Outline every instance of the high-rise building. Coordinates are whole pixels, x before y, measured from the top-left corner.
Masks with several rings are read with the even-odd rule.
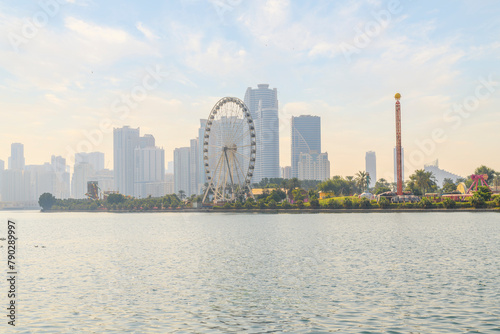
[[[277,88],[269,89],[269,84],[259,84],[257,89],[248,88],[245,94],[244,101],[249,109],[255,125],[257,152],[254,175],[251,182],[259,182],[264,178],[278,178],[280,173],[279,158],[279,117],[277,93]]]
[[[3,172],[5,168],[5,163],[4,161],[0,159],[0,202],[2,199],[2,186]]]
[[[2,201],[11,202],[26,202],[33,201],[34,197],[31,185],[31,176],[30,172],[25,170],[24,146],[20,143],[13,143],[11,146],[11,155],[8,160],[8,170],[3,170],[2,187],[1,191],[2,195]]]
[[[367,151],[365,157],[365,169],[366,173],[368,173],[370,177],[370,187],[374,187],[377,180],[376,167],[376,153],[372,151]]]
[[[198,130],[198,182],[198,186],[197,190],[200,195],[202,191],[206,182],[207,182],[204,163],[205,163],[203,156],[203,150],[205,131],[206,124],[207,120],[205,119],[200,119],[200,127]]]
[[[167,166],[166,173],[169,174],[174,174],[174,163],[173,161],[169,161],[167,162]]]
[[[285,179],[291,179],[291,166],[286,166],[282,168],[282,178]]]
[[[83,199],[88,197],[86,195],[87,191],[87,182],[90,181],[95,172],[91,164],[86,162],[75,163],[71,184],[71,197],[77,199]]]
[[[184,147],[180,148],[176,148],[174,151],[174,190],[177,195],[181,189],[187,197],[192,194],[191,188],[190,175],[191,177],[190,168],[190,147]]]
[[[300,153],[308,153],[311,151],[321,152],[321,122],[319,116],[302,115],[300,116],[291,118],[291,165],[292,177],[299,177],[298,163],[299,161]]]
[[[52,193],[55,198],[61,199],[65,199],[70,197],[70,179],[69,166],[66,165],[66,160],[61,156],[57,156],[51,155],[51,170],[54,175],[54,179],[52,185]]]
[[[144,148],[155,147],[155,138],[149,133],[140,138],[140,132],[139,128],[135,129],[126,126],[122,128],[114,128],[114,165],[115,187],[121,194],[133,196],[135,191],[134,183],[135,179],[135,163],[134,161],[136,148]]]
[[[11,146],[11,156],[9,157],[8,164],[9,169],[14,169],[23,170],[25,166],[24,149],[24,145],[20,143],[12,143]]]
[[[199,182],[198,180],[199,176],[199,142],[198,138],[190,140],[190,170],[189,168],[190,174],[190,189],[192,194],[198,194]]]
[[[87,153],[85,152],[75,153],[75,164],[85,162],[90,164],[93,168],[95,172],[97,172],[104,169],[104,162],[105,160],[104,153],[100,152],[93,152]]]
[[[397,150],[395,146],[394,149],[394,182],[397,182]],[[402,165],[401,168],[402,174],[402,178],[403,184],[405,179],[404,170],[405,172],[404,165],[404,149],[405,148],[401,147],[401,161]]]
[[[2,201],[9,202],[29,202],[34,200],[34,197],[32,193],[31,180],[31,176],[30,172],[25,170],[19,169],[9,169],[3,171],[2,187],[1,191],[2,195]]]
[[[115,187],[121,194],[133,196],[134,192],[134,149],[139,146],[139,128],[134,129],[127,126],[121,128],[115,128],[113,132],[114,142],[113,141],[114,159],[114,165]]]
[[[161,191],[163,186],[165,175],[165,158],[164,149],[152,146],[144,147],[137,146],[134,150],[134,196],[138,198],[144,198],[149,196],[156,197],[164,196],[166,194]],[[147,145],[154,144],[154,139],[147,142]]]
[[[330,164],[327,153],[320,153],[314,150],[307,153],[299,153],[298,170],[298,178],[301,180],[312,180],[323,181],[330,178]]]

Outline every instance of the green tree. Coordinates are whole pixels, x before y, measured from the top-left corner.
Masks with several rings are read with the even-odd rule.
[[[375,183],[375,185],[373,191],[377,195],[381,193],[391,191],[392,189],[390,184],[386,179],[382,178]]]
[[[303,190],[299,188],[292,190],[292,196],[294,201],[299,201],[299,200],[303,201],[305,197],[303,193]]]
[[[418,205],[423,208],[431,208],[433,205],[432,201],[426,197],[424,197],[419,201]]]
[[[339,209],[341,207],[340,203],[336,200],[335,199],[331,199],[327,204],[328,208],[333,209]]]
[[[450,209],[454,208],[456,207],[456,203],[453,199],[449,198],[445,198],[443,201],[443,204],[445,208]]]
[[[275,209],[277,206],[277,204],[275,200],[273,199],[271,199],[268,203],[268,207],[271,209]]]
[[[111,194],[109,194],[107,198],[107,202],[110,204],[116,204],[121,203],[125,201],[125,198],[123,194],[115,193]]]
[[[351,199],[349,198],[344,198],[343,203],[343,207],[346,209],[351,209],[353,205],[353,203]]]
[[[484,165],[481,165],[481,166],[475,169],[474,174],[479,175],[484,174],[488,175],[487,180],[488,183],[494,180],[495,175],[496,171]]]
[[[457,186],[454,181],[450,178],[445,178],[443,181],[443,185],[442,189],[444,193],[451,193],[455,191],[456,191]]]
[[[299,179],[295,177],[289,180],[288,179],[287,186],[287,194],[290,198],[290,195],[295,188],[300,188],[301,184],[302,183],[298,180]]]
[[[366,209],[371,208],[371,203],[369,199],[365,197],[362,197],[359,202],[359,207],[363,209]]]
[[[296,206],[300,209],[304,208],[304,202],[301,200],[297,200],[295,204],[296,204]]]
[[[389,207],[390,205],[390,201],[385,197],[380,197],[379,201],[378,202],[379,207],[383,209],[385,209]]]
[[[484,201],[488,201],[490,200],[492,196],[492,192],[488,187],[484,186],[480,186],[476,192],[475,191],[475,195],[481,196],[484,200]]]
[[[318,199],[318,195],[316,190],[312,189],[311,188],[308,192],[308,198],[312,200],[313,199]]]
[[[179,190],[179,198],[182,200],[186,197],[185,192],[184,190]]]
[[[290,201],[289,203],[287,200],[283,201],[282,206],[281,204],[282,208],[287,209],[289,209],[291,206]]]
[[[428,172],[422,169],[423,170],[416,170],[415,173],[410,176],[410,181],[413,181],[415,186],[420,189],[421,193],[424,194],[430,189],[434,187],[436,187],[436,183],[435,178],[432,173],[433,172]]]
[[[50,210],[55,203],[56,201],[55,197],[50,193],[42,193],[44,194],[40,195],[38,202],[41,207],[42,207],[43,211]]]
[[[360,192],[367,191],[368,191],[368,187],[367,187],[370,181],[370,177],[366,172],[362,171],[358,171],[358,172],[355,177],[355,183]]]
[[[486,202],[482,196],[475,193],[469,200],[470,204],[475,208],[481,208],[485,206],[486,204]]]
[[[316,198],[309,201],[310,205],[311,208],[315,208],[315,209],[320,207],[319,200]]]

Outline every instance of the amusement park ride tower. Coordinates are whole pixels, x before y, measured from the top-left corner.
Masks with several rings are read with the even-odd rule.
[[[396,101],[395,105],[396,123],[396,146],[397,168],[397,195],[403,195],[402,164],[402,159],[401,136],[401,109],[400,102],[401,94],[396,92],[395,97]]]

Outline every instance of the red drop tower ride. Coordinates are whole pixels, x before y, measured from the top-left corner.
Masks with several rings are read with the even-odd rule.
[[[400,101],[401,95],[397,92],[395,96],[396,101],[395,105],[396,123],[396,148],[397,170],[397,195],[403,195],[402,164],[402,159],[401,136],[401,110]]]

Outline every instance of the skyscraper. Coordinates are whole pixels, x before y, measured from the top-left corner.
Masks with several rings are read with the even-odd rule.
[[[189,167],[190,174],[190,190],[191,194],[198,194],[199,181],[198,183],[199,172],[198,167],[199,169],[199,142],[198,138],[196,139],[190,139],[190,169]]]
[[[301,180],[312,180],[323,181],[330,178],[330,162],[328,159],[328,153],[320,153],[314,150],[307,153],[299,153],[298,170],[299,171],[298,178]]]
[[[365,157],[365,169],[366,173],[368,173],[370,177],[370,187],[374,187],[377,180],[376,171],[376,153],[372,151],[367,151]]]
[[[278,178],[280,174],[279,157],[279,118],[277,92],[277,88],[269,89],[269,84],[259,84],[257,89],[248,88],[245,94],[244,101],[247,106],[254,121],[256,134],[257,154],[254,175],[252,179],[253,182],[259,182],[264,178]]]
[[[20,143],[13,143],[11,146],[11,155],[8,161],[8,170],[4,170],[2,182],[2,200],[10,202],[26,202],[34,200],[31,185],[31,173],[25,170],[24,145]]]
[[[121,194],[133,196],[134,192],[134,150],[139,144],[139,128],[134,129],[127,126],[120,128],[114,128],[113,135],[114,164],[115,186],[116,188]]]
[[[9,157],[8,164],[8,168],[11,169],[23,170],[25,166],[24,149],[24,145],[20,143],[12,143],[11,146],[11,156]]]
[[[155,193],[148,192],[148,189],[154,189],[160,187],[159,184],[164,183],[165,177],[165,155],[164,149],[153,146],[143,147],[138,146],[134,150],[134,196],[138,198],[144,198],[150,195],[156,197],[165,195],[165,193],[161,194],[161,191],[152,191]],[[152,142],[148,140],[147,144],[151,144]]]
[[[299,177],[298,165],[300,153],[308,153],[311,151],[321,152],[321,122],[319,116],[302,115],[297,117],[292,116],[291,123],[291,159],[292,177]]]
[[[205,131],[206,124],[207,120],[205,119],[200,119],[200,126],[198,130],[198,169],[197,167],[198,173],[198,185],[197,192],[200,194],[206,182],[206,176],[203,155],[203,150]]]
[[[174,191],[177,195],[181,189],[187,197],[192,193],[190,188],[191,184],[190,179],[190,147],[183,147],[181,148],[176,148],[174,151]]]
[[[78,163],[85,162],[90,164],[93,168],[95,172],[96,172],[100,171],[104,169],[104,153],[100,152],[93,152],[87,153],[85,152],[75,153],[75,164]]]
[[[397,149],[398,148],[394,147],[394,182],[397,182]],[[401,168],[402,174],[402,178],[403,184],[405,179],[404,172],[404,149],[405,148],[401,147],[401,161],[402,165]]]
[[[71,197],[77,199],[82,199],[86,198],[87,188],[87,183],[91,178],[94,174],[94,170],[91,164],[87,162],[81,162],[75,164],[71,184]]]

